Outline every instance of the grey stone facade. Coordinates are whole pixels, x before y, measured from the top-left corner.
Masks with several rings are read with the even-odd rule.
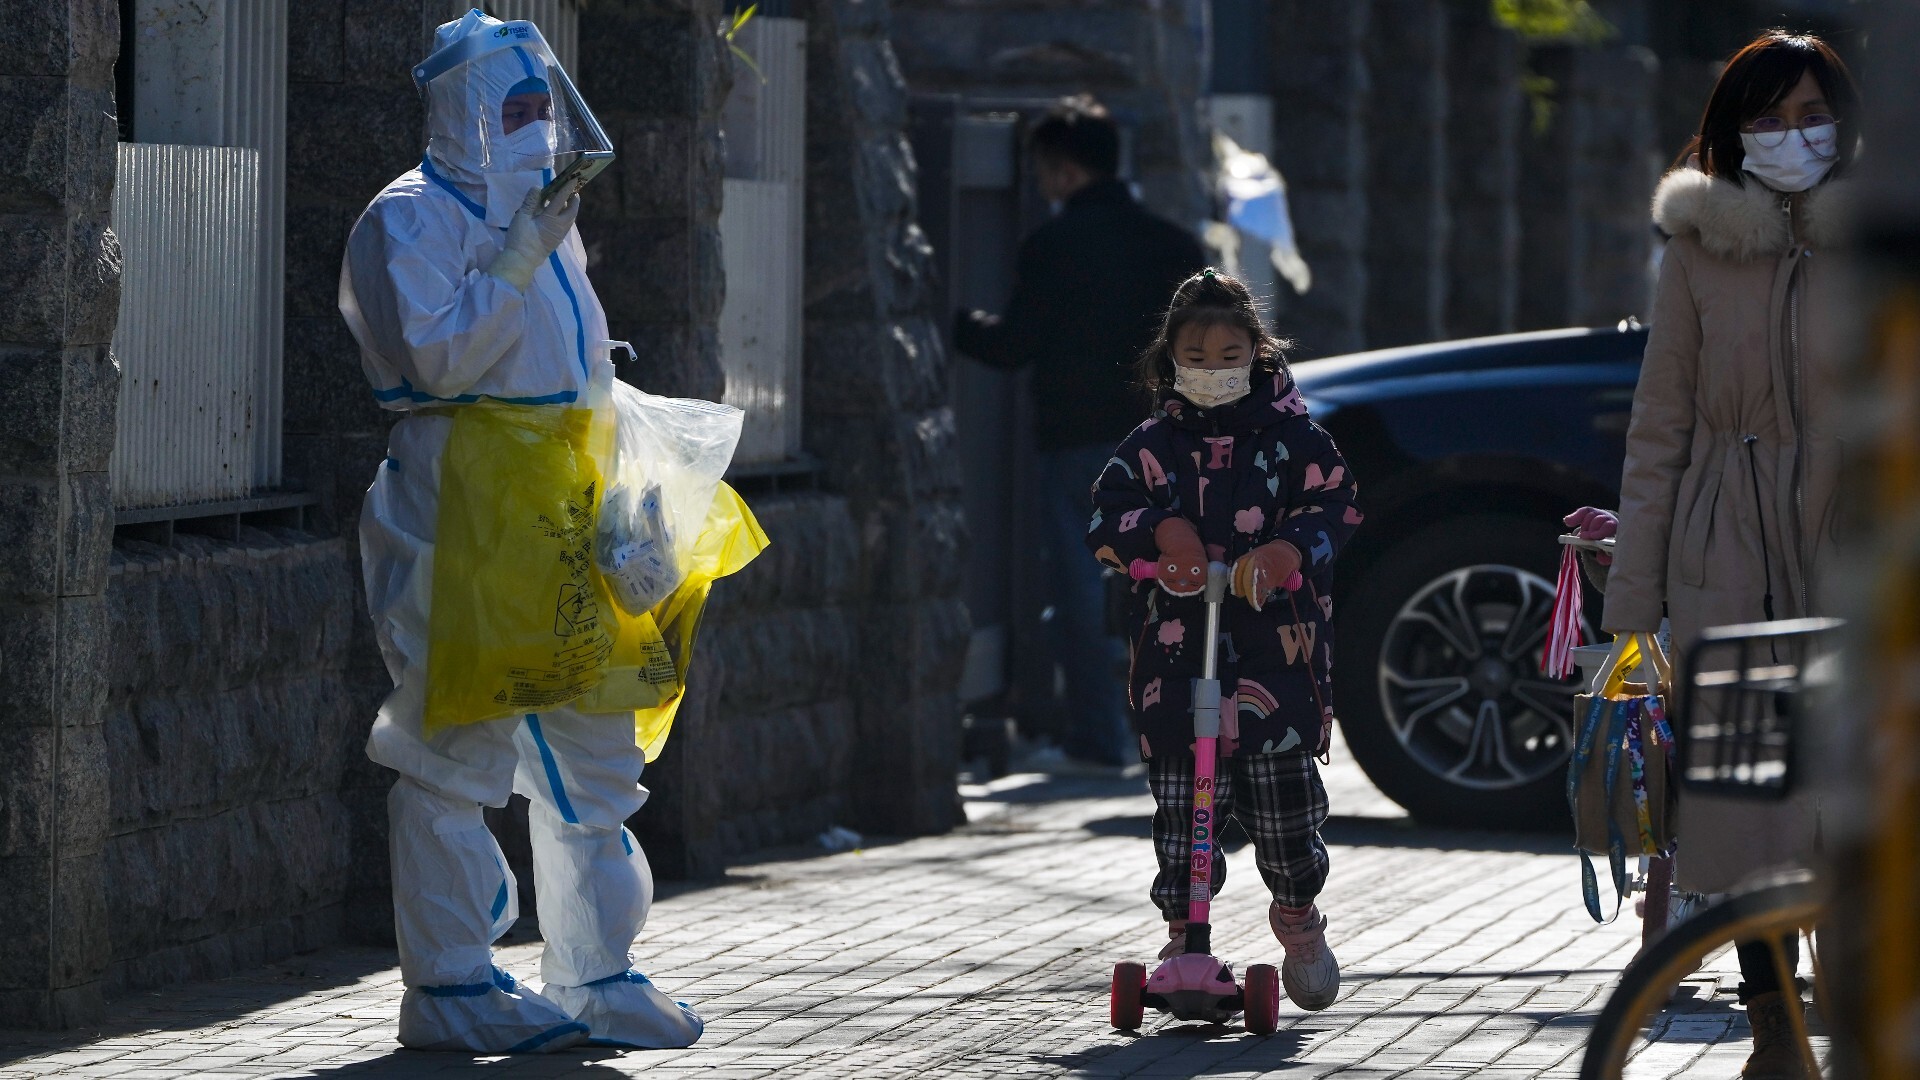
[[[1612,40],[1584,45],[1540,44],[1529,50],[1476,0],[1364,0],[1336,5],[1277,0],[1271,12],[1275,163],[1286,177],[1298,243],[1315,279],[1311,292],[1280,296],[1276,321],[1306,357],[1463,336],[1572,325],[1605,325],[1647,310],[1650,276],[1646,203],[1661,160],[1653,108],[1660,62],[1640,43],[1653,16],[1639,0],[1612,0],[1598,6],[1622,31]],[[1545,126],[1536,127],[1522,81],[1527,74],[1550,80]]]
[[[107,742],[112,798],[106,849],[109,994],[226,972],[341,939],[347,881],[354,868],[354,827],[340,791],[360,751],[368,718],[349,679],[349,653],[358,630],[358,569],[349,543],[288,529],[244,529],[234,541],[182,534],[169,546],[130,541],[116,548],[110,573]]]
[[[1305,295],[1286,295],[1278,311],[1281,333],[1296,340],[1304,355],[1328,355],[1364,348],[1366,308],[1369,291],[1366,245],[1369,229],[1367,103],[1371,82],[1365,47],[1372,17],[1373,0],[1328,5],[1314,0],[1273,0],[1270,78],[1276,105],[1273,161],[1288,181],[1290,207],[1300,253],[1311,269],[1314,285]]]
[[[1447,255],[1451,229],[1447,147],[1449,26],[1442,0],[1373,0],[1366,56],[1370,77],[1367,190],[1368,202],[1366,261],[1368,288],[1364,327],[1368,348],[1412,344],[1443,338],[1450,266]]]
[[[67,1026],[99,1019],[109,946],[105,923],[109,778],[103,710],[106,695],[105,660],[111,648],[106,595],[113,520],[107,469],[113,445],[118,370],[109,350],[117,312],[120,258],[109,220],[115,169],[113,63],[119,49],[117,7],[109,0],[72,0],[59,4],[14,5],[0,26],[0,137],[10,149],[0,159],[0,327],[0,547],[0,662],[13,699],[0,722],[0,890],[12,905],[8,933],[0,944],[0,1026]]]
[[[857,662],[849,675],[857,715],[851,798],[853,824],[868,831],[908,834],[942,831],[957,822],[958,684],[969,627],[961,595],[959,551],[964,541],[945,350],[927,289],[931,255],[915,217],[915,167],[905,133],[907,88],[890,46],[887,0],[817,0],[808,7],[807,242],[805,276],[806,426],[810,450],[822,460],[827,489],[845,495],[859,541],[856,575]]]
[[[1519,78],[1523,50],[1514,36],[1487,19],[1484,5],[1456,4],[1448,5],[1448,105],[1445,131],[1449,219],[1445,336],[1470,337],[1512,331],[1517,323],[1520,223],[1517,199],[1520,180],[1519,141],[1529,120]]]

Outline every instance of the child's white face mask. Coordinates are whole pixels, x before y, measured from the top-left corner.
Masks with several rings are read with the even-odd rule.
[[[1194,404],[1203,408],[1212,408],[1238,400],[1250,392],[1253,364],[1228,368],[1208,369],[1176,365],[1174,389]]]

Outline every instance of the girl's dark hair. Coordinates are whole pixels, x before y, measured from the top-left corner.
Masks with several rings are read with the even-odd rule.
[[[1739,130],[1783,98],[1809,70],[1813,73],[1833,116],[1840,122],[1839,155],[1832,173],[1841,174],[1853,159],[1859,137],[1860,103],[1857,87],[1846,64],[1830,46],[1812,34],[1794,34],[1779,28],[1768,30],[1733,55],[1717,80],[1703,114],[1697,134],[1675,161],[1683,165],[1692,154],[1699,154],[1699,166],[1706,174],[1741,183],[1745,152]]]
[[[1284,353],[1292,344],[1271,334],[1248,288],[1237,279],[1209,267],[1183,281],[1175,291],[1157,336],[1136,361],[1136,382],[1157,404],[1161,396],[1172,389],[1175,374],[1174,345],[1184,327],[1226,325],[1245,331],[1252,344],[1254,370],[1270,374],[1284,374],[1290,381],[1291,375]]]

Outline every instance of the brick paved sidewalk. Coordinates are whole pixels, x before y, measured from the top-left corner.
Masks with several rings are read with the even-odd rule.
[[[1414,828],[1348,765],[1331,774],[1333,875],[1322,901],[1346,978],[1340,1001],[1311,1016],[1283,1005],[1280,1032],[1264,1038],[1151,1016],[1140,1035],[1117,1034],[1106,1025],[1107,979],[1116,959],[1151,960],[1165,934],[1145,894],[1152,872],[1142,779],[1015,777],[969,792],[970,827],[954,835],[870,847],[857,853],[768,861],[737,868],[721,886],[665,891],[636,949],[638,965],[673,996],[697,1003],[709,1026],[700,1046],[676,1052],[589,1051],[512,1059],[404,1052],[392,1041],[400,986],[391,951],[335,949],[250,974],[118,1001],[115,1028],[82,1036],[0,1032],[0,1077],[404,1077],[473,1072],[510,1077],[1096,1077],[1573,1077],[1590,1019],[1633,948],[1637,923],[1595,927],[1580,909],[1575,866],[1556,840]],[[1745,1055],[1745,1015],[1732,1007],[1732,956],[1719,957],[1682,989],[1682,1004],[1629,1076],[1735,1077]],[[1216,914],[1216,950],[1236,964],[1278,960],[1250,850],[1240,850]],[[524,978],[537,975],[537,942],[502,947],[501,964]]]

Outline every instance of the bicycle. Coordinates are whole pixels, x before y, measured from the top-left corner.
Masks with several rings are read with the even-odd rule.
[[[1786,799],[1802,772],[1803,746],[1794,736],[1808,694],[1831,681],[1835,657],[1821,643],[1844,622],[1837,619],[1800,619],[1709,629],[1689,652],[1677,718],[1680,722],[1681,783],[1687,791],[1762,800]],[[1591,1031],[1580,1073],[1581,1080],[1618,1080],[1651,1018],[1669,1001],[1677,985],[1720,949],[1755,940],[1767,942],[1781,987],[1798,987],[1783,944],[1788,934],[1805,938],[1812,961],[1815,1007],[1822,1008],[1822,971],[1812,932],[1825,918],[1829,899],[1817,875],[1801,871],[1728,895],[1661,933],[1630,962]],[[1801,1009],[1787,1010],[1808,1076],[1823,1075]],[[1730,666],[1715,659],[1732,653]]]

